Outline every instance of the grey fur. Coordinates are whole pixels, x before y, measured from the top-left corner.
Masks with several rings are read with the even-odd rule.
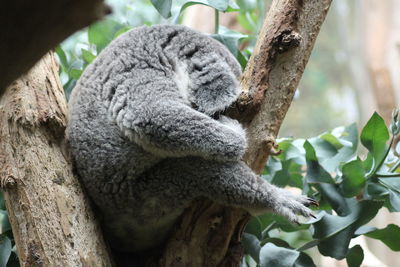
[[[302,196],[295,196],[284,190],[271,185],[255,174],[240,160],[246,149],[245,132],[237,121],[224,117],[213,119],[212,115],[227,108],[239,95],[238,78],[241,72],[240,66],[231,54],[219,42],[183,26],[160,25],[151,27],[140,27],[123,34],[110,44],[85,71],[74,90],[70,102],[70,120],[67,131],[72,154],[76,163],[77,170],[89,194],[104,216],[103,224],[107,237],[115,248],[126,251],[140,251],[157,246],[164,240],[174,223],[193,199],[203,196],[223,204],[240,207],[254,214],[260,214],[270,210],[283,215],[293,221],[297,220],[296,213],[309,217],[312,212],[303,205],[310,205],[310,200]]]

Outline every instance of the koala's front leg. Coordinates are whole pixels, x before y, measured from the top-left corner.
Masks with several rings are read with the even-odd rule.
[[[295,195],[285,190],[272,185],[267,182],[257,175],[246,165],[242,162],[218,162],[196,157],[188,157],[179,159],[167,159],[158,165],[154,167],[155,171],[152,175],[160,176],[160,182],[168,183],[168,185],[159,185],[163,188],[168,188],[167,192],[171,192],[170,185],[174,187],[175,200],[181,198],[177,196],[185,196],[191,198],[202,196],[223,204],[242,208],[254,215],[259,215],[271,211],[284,216],[293,222],[298,222],[297,215],[302,215],[306,217],[313,217],[312,212],[307,206],[318,204],[315,201],[305,196]]]

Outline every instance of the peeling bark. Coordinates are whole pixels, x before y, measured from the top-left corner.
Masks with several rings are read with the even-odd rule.
[[[256,173],[260,173],[266,161],[271,148],[270,140],[277,136],[281,124],[290,104],[322,24],[331,4],[331,0],[275,0],[268,12],[253,54],[241,79],[242,93],[240,98],[229,112],[230,116],[239,119],[247,128],[249,147],[244,159],[247,163]],[[176,228],[166,245],[163,256],[158,265],[163,266],[238,266],[242,257],[240,242],[242,231],[249,218],[247,213],[239,209],[224,207],[206,200],[200,200],[192,205],[184,214],[181,222]]]
[[[10,83],[29,70],[36,62],[50,50],[71,34],[80,29],[101,18],[111,10],[105,5],[102,0],[39,0],[33,1],[13,0],[11,1],[3,1],[0,11],[0,78],[0,98],[6,88]]]
[[[58,69],[54,56],[50,53],[43,58],[30,72],[11,84],[0,101],[0,183],[5,192],[6,205],[14,236],[21,266],[112,266],[99,226],[95,221],[89,202],[73,172],[64,145],[64,131],[67,120],[67,107],[63,89],[59,82]]]

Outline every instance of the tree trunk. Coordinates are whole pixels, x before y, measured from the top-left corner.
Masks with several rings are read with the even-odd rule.
[[[98,223],[94,219],[94,215],[78,181],[74,176],[64,143],[64,131],[67,120],[67,107],[63,89],[59,82],[58,69],[52,52],[43,58],[31,71],[10,85],[0,101],[0,183],[5,192],[6,204],[16,244],[21,266],[112,266]]]
[[[229,115],[238,119],[247,127],[247,132],[249,147],[244,159],[247,163],[256,173],[260,173],[270,153],[274,151],[273,138],[277,136],[280,126],[292,100],[295,91],[310,55],[313,45],[330,6],[331,0],[275,0],[268,12],[253,54],[242,77],[242,94],[235,107],[229,111]],[[225,207],[206,200],[198,200],[186,211],[167,244],[160,262],[160,266],[238,266],[242,256],[242,250],[240,244],[241,233],[250,216],[242,210]]]

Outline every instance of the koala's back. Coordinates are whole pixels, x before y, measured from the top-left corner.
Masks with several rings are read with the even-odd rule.
[[[132,178],[141,174],[145,170],[159,161],[159,156],[147,152],[126,137],[119,127],[110,119],[110,115],[119,110],[110,110],[110,104],[118,108],[118,103],[112,103],[122,99],[129,104],[132,114],[146,112],[146,110],[134,110],[150,98],[156,101],[163,101],[169,98],[179,98],[183,96],[175,91],[178,65],[182,62],[189,61],[194,53],[200,54],[216,53],[234,66],[238,66],[234,59],[220,43],[186,27],[177,25],[160,25],[151,27],[140,27],[132,30],[120,36],[107,47],[103,51],[85,71],[73,91],[69,102],[70,110],[70,124],[68,128],[68,135],[79,173],[84,181],[89,180],[101,181],[108,183],[119,179],[123,176]],[[159,79],[164,85],[162,89],[148,90],[146,83]],[[240,75],[241,69],[237,67],[234,71],[236,76]],[[128,91],[132,98],[115,97],[119,95],[128,96]]]

